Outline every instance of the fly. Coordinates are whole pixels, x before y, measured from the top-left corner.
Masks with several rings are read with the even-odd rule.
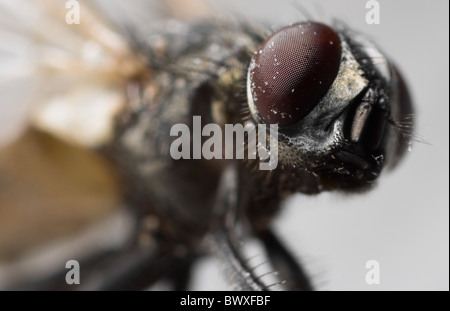
[[[294,193],[315,194],[326,191],[358,192],[372,188],[384,168],[393,168],[403,156],[408,146],[413,127],[411,99],[400,72],[378,47],[363,36],[338,23],[328,25],[311,20],[303,21],[271,31],[263,26],[241,21],[230,22],[210,20],[192,22],[162,21],[153,28],[149,36],[139,37],[129,28],[124,37],[115,32],[97,38],[93,28],[80,28],[92,39],[90,47],[92,52],[108,51],[109,59],[95,58],[92,63],[95,70],[79,67],[79,74],[99,87],[106,87],[122,101],[110,100],[103,113],[111,115],[102,135],[82,136],[83,126],[68,130],[51,111],[58,108],[56,101],[36,114],[36,126],[66,140],[93,148],[113,167],[122,188],[124,204],[135,221],[132,238],[127,245],[107,256],[101,253],[80,263],[86,274],[79,288],[101,290],[143,289],[163,280],[168,281],[172,289],[187,289],[192,265],[203,256],[213,254],[220,260],[230,283],[235,290],[269,290],[272,285],[257,274],[242,254],[237,241],[251,237],[260,241],[272,266],[286,290],[313,290],[308,273],[294,258],[272,229],[271,224],[285,199]],[[171,135],[171,128],[176,124],[183,124],[192,129],[194,117],[200,117],[201,125],[214,124],[222,129],[229,124],[245,127],[267,125],[265,135],[267,142],[276,141],[277,165],[270,170],[259,170],[259,160],[246,155],[244,159],[173,159],[170,150],[176,138]],[[69,289],[58,275],[36,284],[37,288]],[[75,69],[62,55],[45,65],[68,72]],[[258,142],[245,132],[245,150],[252,150]],[[191,140],[199,139],[190,131],[188,135]],[[276,124],[277,132],[267,130]]]

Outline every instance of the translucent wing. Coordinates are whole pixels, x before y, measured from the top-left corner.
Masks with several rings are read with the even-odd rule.
[[[74,1],[45,0],[41,1],[18,1],[0,0],[0,79],[0,141],[4,146],[0,151],[0,260],[12,259],[43,242],[78,231],[87,224],[104,216],[120,204],[120,192],[115,174],[105,159],[91,150],[111,138],[113,116],[126,102],[127,85],[147,68],[131,50],[126,40],[85,2],[80,1],[80,24],[67,23],[66,17],[74,7],[65,5]]]
[[[65,6],[72,1],[44,0],[46,1],[0,1],[0,9],[6,18],[0,21],[0,65],[3,69],[0,75],[0,82],[2,93],[6,97],[1,108],[4,121],[11,131],[17,132],[19,128],[18,117],[22,122],[28,119],[37,127],[67,140],[87,146],[96,146],[111,135],[112,116],[124,102],[126,86],[130,79],[140,74],[144,67],[129,47],[125,39],[92,10],[86,2],[79,2],[80,24],[70,24],[66,21],[74,8]],[[27,109],[31,109],[32,113],[26,117],[22,113]]]
[[[144,57],[135,52],[122,32],[108,20],[99,8],[106,6],[114,7],[116,15],[132,20],[133,26],[156,14],[187,19],[197,18],[209,14],[200,0],[187,6],[183,1],[175,0],[150,4],[135,0],[127,7],[132,13],[124,13],[125,7],[116,1],[15,0],[0,0],[0,146],[0,262],[14,260],[25,253],[41,247],[41,244],[79,231],[87,225],[103,217],[121,205],[121,195],[117,177],[107,161],[93,150],[111,140],[114,115],[127,103],[131,84],[138,79],[151,76],[151,70]],[[79,10],[79,24],[73,23],[77,8],[77,3]]]

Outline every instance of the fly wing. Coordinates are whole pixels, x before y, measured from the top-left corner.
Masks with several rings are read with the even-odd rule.
[[[32,1],[20,0],[16,1],[0,0],[0,97],[0,144],[4,144],[0,151],[0,260],[13,260],[25,252],[53,239],[77,232],[88,224],[103,217],[120,205],[120,190],[114,170],[103,157],[92,150],[97,147],[112,139],[113,117],[127,101],[127,87],[135,79],[144,74],[149,74],[149,69],[133,51],[124,37],[84,1],[62,1],[52,0]],[[80,10],[80,24],[67,23],[76,11],[78,2]]]
[[[175,0],[152,3],[137,11],[134,1],[129,14],[122,14],[124,5],[116,1],[95,1],[99,6],[94,8],[91,1],[32,0],[0,0],[0,134],[0,262],[17,261],[19,257],[55,240],[78,232],[89,224],[95,223],[116,208],[121,206],[121,193],[118,180],[113,167],[94,150],[113,138],[114,117],[129,100],[130,92],[135,91],[134,82],[151,79],[152,73],[147,59],[136,52],[123,32],[107,19],[99,8],[115,6],[116,15],[127,15],[124,22],[131,21],[134,28],[141,22],[148,22],[148,14],[190,20],[205,16],[209,13],[202,1],[189,2],[188,7],[183,1]],[[79,8],[79,25],[76,15]]]
[[[6,18],[0,21],[0,52],[2,56],[0,60],[2,71],[0,75],[0,87],[6,99],[1,107],[3,118],[9,130],[18,133],[26,120],[41,129],[66,140],[86,146],[97,146],[112,136],[112,117],[124,103],[126,98],[126,85],[132,79],[140,75],[145,68],[126,40],[105,20],[89,7],[88,2],[47,0],[41,1],[21,1],[0,1],[0,9]],[[73,15],[79,13],[79,24],[71,24]],[[75,2],[79,6],[70,6]],[[21,119],[21,127],[17,119]],[[32,112],[24,115],[27,110]]]

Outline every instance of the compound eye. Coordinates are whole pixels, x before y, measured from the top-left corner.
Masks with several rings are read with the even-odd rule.
[[[309,22],[296,24],[281,29],[264,41],[260,49],[253,58],[249,70],[248,93],[257,109],[260,116],[266,123],[282,126],[288,126],[302,120],[317,105],[322,97],[327,93],[338,73],[341,57],[341,43],[338,35],[332,28],[320,23]]]

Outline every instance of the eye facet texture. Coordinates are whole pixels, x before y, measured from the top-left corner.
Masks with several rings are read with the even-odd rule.
[[[321,23],[308,22],[306,23],[299,23],[281,29],[264,41],[260,49],[256,52],[249,71],[249,85],[254,102],[262,119],[269,124],[277,124],[281,126],[288,126],[301,120],[314,108],[329,89],[338,73],[341,56],[341,47],[340,38],[334,30]]]

